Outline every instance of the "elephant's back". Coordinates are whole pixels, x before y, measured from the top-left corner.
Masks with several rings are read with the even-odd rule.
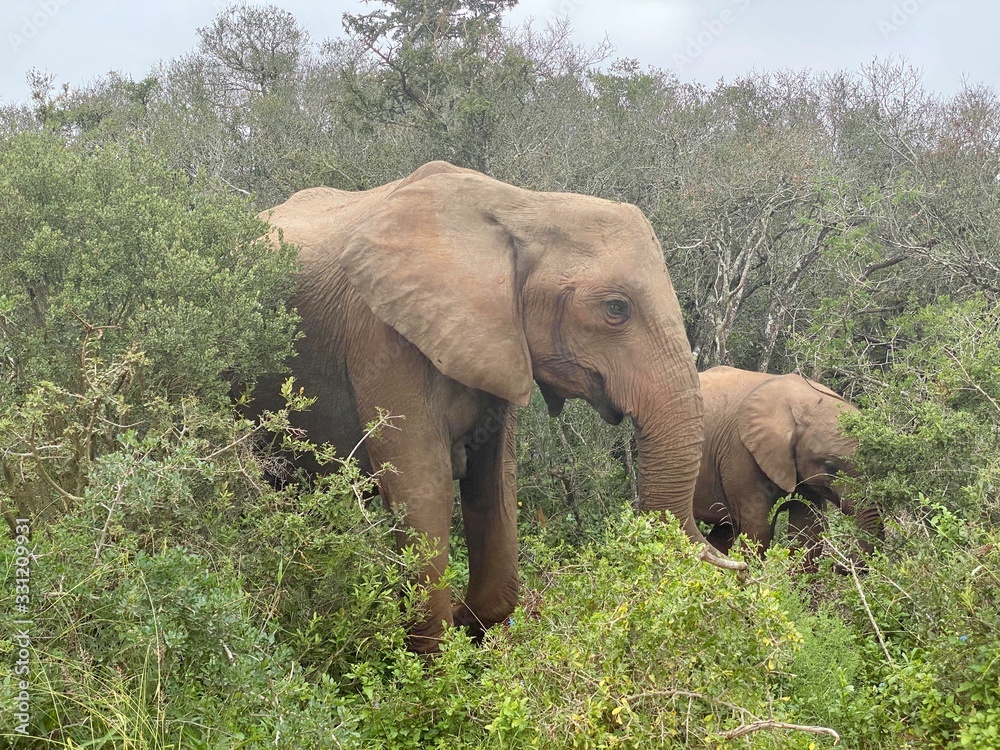
[[[299,257],[303,278],[329,269],[332,260],[338,258],[354,230],[381,204],[395,192],[422,180],[438,175],[479,175],[479,173],[440,161],[433,161],[423,165],[408,176],[368,190],[358,191],[345,191],[323,186],[309,188],[296,192],[284,202],[260,213],[259,217],[281,231],[283,241],[301,246]],[[273,243],[277,241],[277,232],[273,231],[269,234]]]
[[[776,377],[772,374],[749,371],[726,366],[717,366],[699,373],[700,384],[705,404],[706,419],[711,412],[727,409],[727,404],[741,401],[751,391],[766,381]]]
[[[284,202],[260,213],[258,217],[281,230],[284,241],[298,245],[303,249],[300,258],[306,265],[313,254],[325,255],[331,252],[339,252],[347,235],[397,183],[391,183],[375,189],[357,192],[343,191],[327,187],[314,187],[296,192]],[[272,231],[272,240],[277,238]]]
[[[306,394],[317,399],[311,409],[291,415],[292,426],[305,430],[312,441],[333,443],[339,455],[347,455],[361,439],[362,432],[346,366],[347,339],[358,318],[367,318],[372,315],[355,292],[339,264],[338,259],[352,232],[397,183],[392,183],[369,191],[351,192],[325,187],[310,188],[295,193],[284,202],[259,215],[280,231],[283,241],[299,246],[299,270],[297,287],[289,303],[299,312],[301,337],[296,343],[297,355],[290,363],[296,387],[303,387]],[[371,470],[362,451],[358,456],[364,470]],[[303,465],[311,471],[320,468],[307,461]],[[276,242],[278,233],[272,230],[270,237]]]

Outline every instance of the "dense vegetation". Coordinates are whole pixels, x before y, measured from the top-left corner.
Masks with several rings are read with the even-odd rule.
[[[514,0],[396,0],[369,14],[345,18],[344,36],[316,44],[290,15],[273,7],[233,6],[200,32],[199,46],[135,82],[113,73],[87,86],[54,88],[54,79],[34,72],[32,102],[0,106],[0,510],[11,529],[0,540],[0,743],[29,747],[286,748],[531,747],[830,747],[873,748],[1000,747],[1000,385],[1000,103],[992,90],[968,87],[947,98],[925,91],[916,72],[888,61],[848,74],[773,72],[702,89],[636,62],[573,46],[566,24],[509,30],[500,21]],[[266,484],[259,445],[293,439],[283,411],[256,425],[235,418],[229,384],[280,368],[292,345],[295,317],[285,306],[294,274],[294,249],[265,250],[255,213],[305,186],[369,189],[439,157],[533,189],[577,191],[635,203],[652,219],[664,247],[699,363],[804,373],[837,388],[863,408],[850,426],[861,442],[857,496],[885,509],[887,538],[864,572],[852,565],[850,520],[832,517],[824,567],[806,575],[796,553],[775,548],[745,583],[701,563],[679,531],[635,514],[631,435],[606,426],[582,404],[549,421],[540,402],[522,412],[519,443],[523,606],[478,647],[455,631],[437,658],[417,657],[403,648],[406,613],[421,603],[412,579],[422,550],[393,548],[394,518],[363,499],[367,483],[351,464],[307,490]],[[30,735],[16,732],[21,620],[30,619]],[[25,543],[16,537],[22,517],[30,527],[30,604],[16,609]],[[289,386],[288,409],[308,404]],[[451,576],[463,578],[460,551]]]

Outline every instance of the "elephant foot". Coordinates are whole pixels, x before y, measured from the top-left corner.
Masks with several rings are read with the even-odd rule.
[[[451,626],[450,618],[441,617],[439,618],[429,619],[411,624],[407,630],[406,643],[407,649],[418,654],[434,654],[439,652],[446,628]]]
[[[465,629],[475,644],[480,644],[490,623],[483,623],[464,603],[456,606],[453,611],[453,621],[455,626]]]
[[[453,611],[452,623],[447,624],[448,628],[452,626],[465,630],[476,645],[481,643],[487,629],[493,623],[484,623],[470,610],[463,603],[455,607]],[[406,643],[408,650],[420,654],[437,654],[444,636],[445,628],[443,627],[433,631],[429,629],[424,633],[417,629],[410,629],[407,635]]]
[[[430,655],[439,653],[443,633],[436,636],[428,635],[423,635],[410,632],[406,638],[406,646],[408,650],[417,654]]]

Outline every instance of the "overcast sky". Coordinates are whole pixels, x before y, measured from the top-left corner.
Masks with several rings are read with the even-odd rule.
[[[607,34],[619,57],[635,58],[642,64],[672,70],[684,81],[698,81],[708,85],[752,71],[788,68],[818,71],[855,70],[875,59],[903,58],[923,72],[925,87],[949,94],[959,89],[964,79],[1000,90],[1000,3],[987,0],[613,0],[523,0],[507,19],[515,25],[532,16],[540,26],[558,16],[569,17],[577,42],[594,46]],[[197,27],[205,26],[227,4],[225,0],[169,0],[165,2],[126,0],[0,0],[0,99],[10,102],[27,99],[26,70],[34,68],[57,75],[57,83],[84,84],[113,69],[139,80],[161,60],[174,58],[195,48]],[[291,11],[316,41],[342,35],[341,14],[365,8],[355,0],[273,0],[273,4]]]

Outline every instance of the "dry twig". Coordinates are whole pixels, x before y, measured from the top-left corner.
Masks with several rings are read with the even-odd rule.
[[[770,720],[759,720],[722,733],[721,737],[725,739],[734,739],[757,731],[779,729],[805,732],[818,735],[825,735],[833,737],[835,745],[840,742],[840,736],[834,729],[826,727],[794,724]]]

